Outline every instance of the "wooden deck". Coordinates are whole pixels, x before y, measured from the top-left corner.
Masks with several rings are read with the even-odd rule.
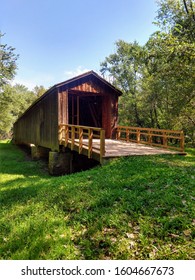
[[[106,160],[120,157],[133,156],[147,155],[168,154],[178,154],[178,151],[173,151],[161,148],[154,147],[141,144],[134,143],[121,141],[119,140],[105,139],[105,155],[100,158],[100,140],[94,138],[93,143],[93,147],[91,155],[91,159],[92,158],[103,163],[104,160]],[[88,141],[87,139],[83,139],[83,146],[81,154],[88,156]],[[75,139],[74,148],[72,149],[78,152],[79,152],[79,143],[78,139]],[[67,148],[68,146],[71,150],[71,143],[68,143]]]
[[[158,148],[141,144],[134,143],[121,141],[117,140],[107,139],[105,141],[105,155],[102,157],[105,158],[121,157],[126,156],[145,155],[168,154],[176,154],[177,152],[160,148]],[[94,142],[94,146],[95,148],[95,144]]]
[[[157,130],[155,134],[151,132],[151,129],[146,129],[142,132],[140,128],[135,131],[126,127],[125,134],[120,127],[120,133],[118,133],[117,138],[121,138],[116,140],[110,139],[105,139],[105,131],[100,128],[96,128],[81,126],[70,125],[62,124],[59,128],[59,144],[79,153],[88,156],[88,158],[93,158],[101,163],[105,160],[112,158],[122,157],[129,156],[148,155],[167,154],[180,154],[184,152],[183,145],[183,134],[179,132],[171,131]],[[179,140],[182,144],[180,148],[176,148],[177,152],[169,149],[167,137]],[[152,143],[152,137],[159,137],[156,139],[161,139],[163,144],[158,143]],[[136,134],[136,140],[128,138],[132,134]],[[178,133],[179,133],[179,136],[172,135]],[[146,138],[141,138],[142,134]],[[149,130],[146,134],[145,130]],[[171,135],[168,135],[169,131]]]

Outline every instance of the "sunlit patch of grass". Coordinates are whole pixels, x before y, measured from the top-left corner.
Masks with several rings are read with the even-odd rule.
[[[27,161],[23,152],[10,143],[0,143],[0,164],[0,259],[194,259],[195,243],[194,244],[195,232],[195,155],[191,149],[186,157],[173,155],[129,157],[111,161],[108,165],[87,171],[60,177],[52,177],[48,175],[40,162]]]

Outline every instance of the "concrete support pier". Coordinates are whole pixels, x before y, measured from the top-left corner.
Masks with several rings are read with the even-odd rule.
[[[49,154],[49,166],[48,164],[49,169],[49,173],[52,175],[61,175],[68,174],[72,173],[72,158],[73,156],[71,152],[56,152],[50,151]]]

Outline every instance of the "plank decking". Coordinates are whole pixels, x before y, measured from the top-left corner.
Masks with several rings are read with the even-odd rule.
[[[183,133],[179,131],[170,131],[150,129],[144,128],[145,129],[125,127],[120,127],[117,131],[117,139],[105,139],[105,131],[101,128],[95,128],[91,127],[70,125],[64,124],[59,125],[59,143],[64,146],[72,150],[84,155],[88,156],[88,158],[93,158],[101,163],[105,160],[112,158],[129,156],[146,155],[169,154],[175,154],[184,152],[184,140]],[[171,147],[170,144],[168,146],[168,138],[176,140],[180,143],[180,147]],[[156,137],[156,143],[152,142],[153,138],[151,137]],[[130,135],[135,135],[134,139],[130,139]],[[178,150],[176,151],[170,150],[170,148]]]
[[[99,139],[95,139],[94,138],[92,147],[91,158],[92,158],[101,162],[99,163],[103,163],[104,160],[107,160],[120,157],[133,156],[149,155],[170,154],[178,154],[178,151],[173,151],[165,149],[149,146],[143,144],[139,144],[135,143],[121,141],[119,140],[105,139],[105,154],[101,159],[100,156],[100,141]],[[83,139],[83,145],[82,149],[81,154],[88,155],[88,141],[87,139]],[[78,139],[75,139],[74,146],[73,150],[79,152],[79,143]],[[71,148],[71,143],[68,143],[67,147]]]
[[[105,142],[105,154],[104,158],[121,157],[126,156],[143,155],[147,155],[166,154],[173,154],[177,153],[177,152],[154,147],[141,144],[131,143],[132,142],[127,142],[116,140],[106,139]]]

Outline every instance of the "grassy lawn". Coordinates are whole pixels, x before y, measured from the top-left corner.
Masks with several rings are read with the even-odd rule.
[[[0,142],[0,259],[141,259],[195,259],[195,149],[190,149],[187,156],[168,155],[160,156],[143,156],[123,158],[114,161],[103,167],[97,167],[87,171],[59,177],[52,177],[48,175],[42,162],[31,162],[20,149],[8,142]]]

